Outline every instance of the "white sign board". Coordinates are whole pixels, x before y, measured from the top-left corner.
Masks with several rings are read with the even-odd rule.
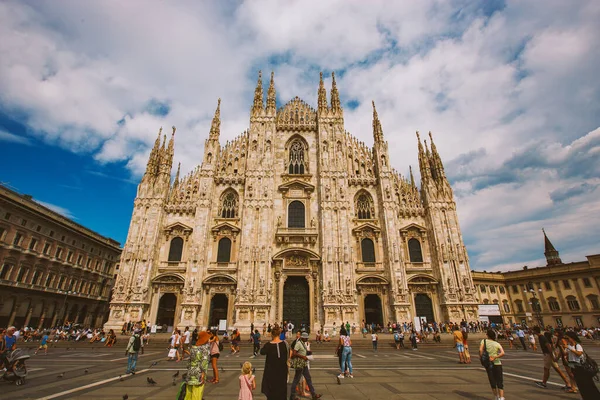
[[[151,327],[151,331],[149,331],[153,334],[156,334],[157,332],[157,325],[152,325]]]
[[[487,316],[479,315],[479,321],[481,322],[485,322],[489,323],[489,317]]]
[[[219,331],[226,331],[227,329],[227,321],[226,319],[222,319],[220,320],[219,321]]]
[[[478,307],[479,315],[490,316],[499,316],[501,315],[500,311],[499,306],[498,304],[487,304],[481,305],[481,303]]]
[[[414,328],[416,332],[418,332],[422,330],[420,317],[414,317]]]

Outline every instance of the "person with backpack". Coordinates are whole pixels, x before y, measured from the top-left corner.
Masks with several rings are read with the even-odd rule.
[[[135,374],[136,365],[139,352],[142,347],[142,342],[140,334],[140,330],[136,329],[133,334],[129,340],[126,350],[126,354],[128,357],[128,362],[127,367],[126,374]]]
[[[593,381],[598,372],[598,366],[585,352],[580,343],[580,339],[575,332],[571,331],[564,333],[569,343],[566,348],[569,366],[573,372],[582,400],[595,400],[600,398],[600,392]]]
[[[482,364],[486,370],[489,382],[496,400],[505,400],[504,395],[503,375],[502,364],[500,360],[505,354],[503,348],[496,340],[496,332],[492,329],[488,329],[486,334],[488,339],[483,339],[480,344],[479,353]]]
[[[400,334],[397,330],[394,334],[394,339],[395,345],[397,350],[399,350],[401,346]]]

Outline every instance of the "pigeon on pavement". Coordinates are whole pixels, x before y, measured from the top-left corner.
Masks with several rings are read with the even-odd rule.
[[[147,381],[148,383],[153,385],[157,383],[157,382],[152,379],[154,378],[148,377],[147,376]]]
[[[64,372],[60,374],[56,377],[59,378],[63,378],[64,374]]]
[[[180,371],[179,370],[174,374],[173,375],[174,379],[175,378],[179,376]]]
[[[124,400],[128,400],[128,395],[126,394],[124,394],[122,398]]]
[[[84,372],[86,374],[89,372],[88,369],[85,369]]]

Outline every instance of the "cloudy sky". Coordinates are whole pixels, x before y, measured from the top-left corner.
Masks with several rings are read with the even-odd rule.
[[[136,186],[159,127],[178,126],[175,158],[186,172],[199,163],[217,98],[222,97],[222,140],[232,139],[248,127],[250,107],[258,69],[275,72],[279,106],[297,94],[315,107],[319,71],[335,71],[345,111],[346,130],[371,145],[371,100],[375,100],[391,154],[392,165],[403,174],[417,162],[415,131],[432,131],[454,188],[463,232],[473,269],[494,270],[543,264],[543,226],[566,262],[577,261],[600,250],[600,2],[592,0],[494,1],[308,1],[64,1],[2,1],[0,5],[0,144],[2,151],[1,182],[48,205],[103,234],[125,242]]]

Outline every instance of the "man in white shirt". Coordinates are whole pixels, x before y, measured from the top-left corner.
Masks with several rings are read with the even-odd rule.
[[[191,332],[189,331],[189,327],[186,326],[183,334],[184,338],[183,354],[182,358],[185,357],[185,354],[189,354],[190,340]]]

